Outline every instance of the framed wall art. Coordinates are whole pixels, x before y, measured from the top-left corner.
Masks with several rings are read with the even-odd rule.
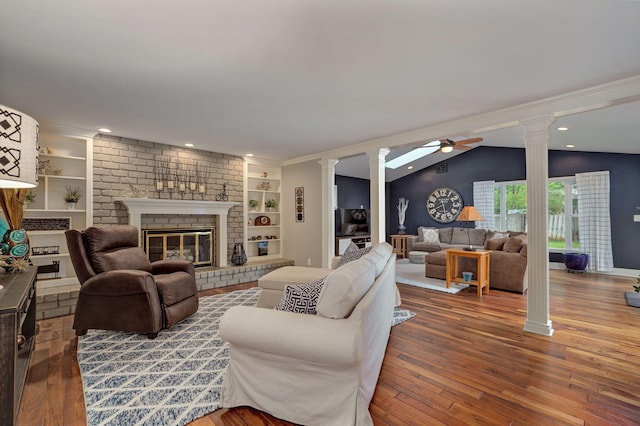
[[[304,222],[304,187],[296,187],[294,191],[295,202],[294,203],[295,213],[294,211],[295,217],[295,222]]]

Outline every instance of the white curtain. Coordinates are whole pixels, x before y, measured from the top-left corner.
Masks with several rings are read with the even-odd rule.
[[[476,222],[476,228],[480,228],[490,230],[495,230],[494,211],[494,195],[495,181],[485,181],[473,182],[473,196],[474,206],[483,218],[483,221]]]
[[[578,194],[579,238],[582,252],[589,255],[588,271],[608,272],[613,270],[613,260],[611,238],[610,213],[610,182],[609,171],[596,172],[576,174],[576,186]]]

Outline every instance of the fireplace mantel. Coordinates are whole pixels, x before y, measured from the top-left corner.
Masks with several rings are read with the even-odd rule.
[[[136,226],[141,233],[142,221],[142,215],[147,214],[171,214],[204,215],[219,216],[218,244],[217,244],[219,267],[227,267],[227,218],[229,210],[240,203],[233,202],[204,201],[196,200],[175,200],[159,199],[137,198],[118,198],[113,201],[119,202],[127,207],[129,214],[129,224]]]

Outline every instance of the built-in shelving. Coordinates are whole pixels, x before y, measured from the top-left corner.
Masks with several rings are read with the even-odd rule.
[[[262,164],[246,163],[245,172],[245,226],[245,244],[248,260],[263,260],[281,257],[281,222],[280,218],[281,186],[281,171],[279,167],[267,166]],[[270,200],[274,200],[277,205],[273,208],[267,208],[266,203]],[[268,218],[268,225],[260,225],[262,216]],[[257,202],[257,207],[250,207],[251,200]]]
[[[38,158],[41,163],[46,162],[46,167],[39,167],[38,186],[31,190],[36,196],[35,201],[29,204],[25,211],[24,218],[45,219],[58,218],[69,219],[70,228],[83,229],[91,225],[93,221],[92,138],[73,136],[42,132],[39,136],[40,153]],[[59,252],[31,256],[31,261],[37,266],[51,265],[54,261],[59,262],[59,272],[38,274],[38,288],[63,286],[78,282],[71,263],[63,230],[28,230],[30,247],[59,246]],[[74,208],[70,208],[64,201],[64,195],[67,187],[80,188],[81,198]]]

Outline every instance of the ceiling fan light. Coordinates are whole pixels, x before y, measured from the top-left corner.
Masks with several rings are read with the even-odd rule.
[[[442,153],[449,153],[453,151],[453,146],[449,145],[446,145],[442,146],[441,149],[440,149]]]

